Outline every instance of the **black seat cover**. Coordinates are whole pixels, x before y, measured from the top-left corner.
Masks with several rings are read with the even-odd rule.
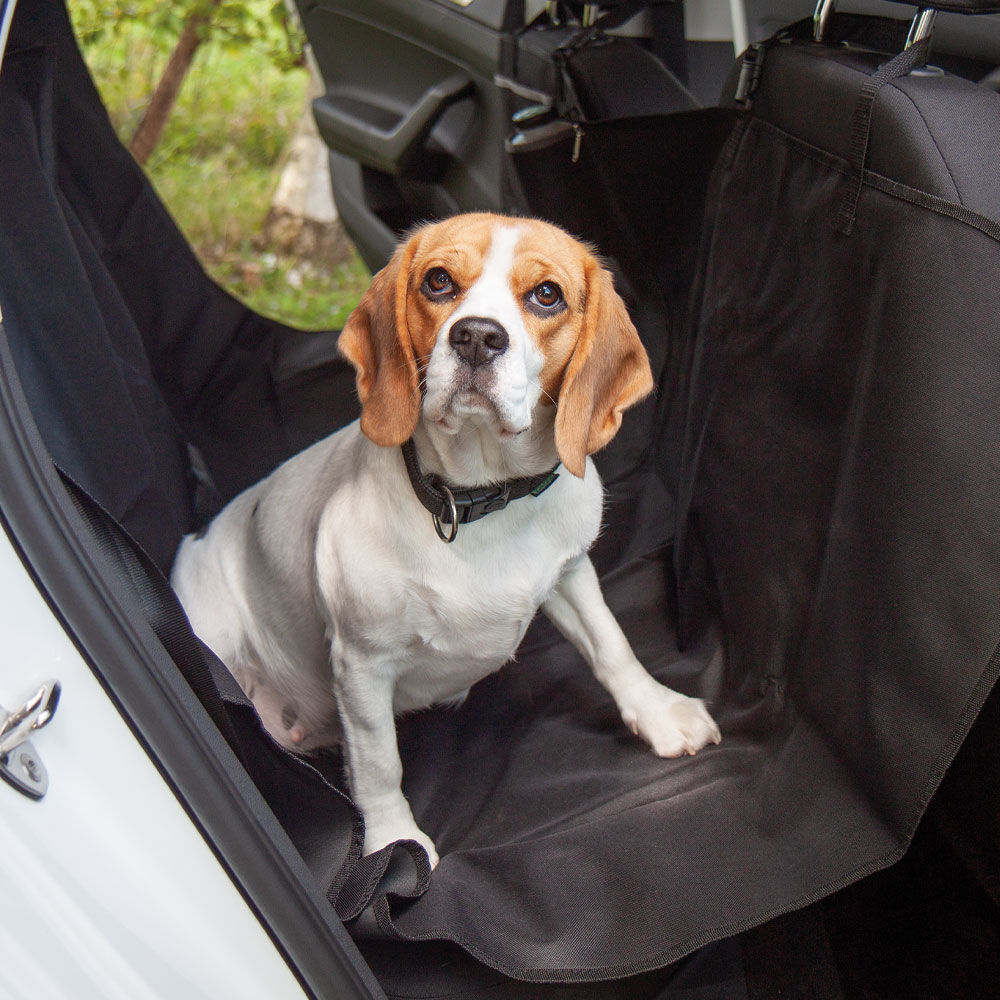
[[[860,175],[848,157],[855,97],[873,64],[792,44],[769,51],[752,113],[709,111],[588,126],[574,183],[538,207],[613,253],[658,377],[659,396],[634,413],[600,462],[610,488],[606,530],[595,551],[609,602],[644,663],[668,684],[709,699],[725,740],[688,760],[660,761],[632,738],[578,656],[544,621],[534,625],[516,662],[476,687],[462,708],[407,717],[399,725],[407,796],[444,857],[428,883],[420,855],[402,847],[359,862],[357,828],[348,808],[330,807],[330,836],[315,821],[329,805],[315,785],[299,787],[284,764],[255,775],[372,962],[438,961],[451,943],[504,977],[557,984],[631,978],[807,904],[900,859],[1000,669],[1000,427],[996,421],[1000,346],[1000,218],[995,144],[998,97],[952,77],[910,76],[885,85],[874,103],[869,159]],[[0,83],[0,300],[17,367],[53,457],[128,527],[165,569],[181,533],[194,525],[188,443],[198,446],[224,499],[356,412],[351,372],[337,363],[284,380],[280,363],[300,335],[254,315],[212,285],[111,132],[56,5],[23,0]],[[847,125],[802,113],[803,95],[830,81]],[[527,192],[568,149],[559,145],[519,160]],[[840,205],[858,187],[852,232],[837,227]],[[621,152],[626,151],[641,185],[620,183]]]

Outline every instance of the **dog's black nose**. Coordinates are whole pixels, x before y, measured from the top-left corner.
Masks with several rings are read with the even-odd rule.
[[[449,332],[449,342],[463,361],[474,367],[478,367],[491,361],[506,350],[509,344],[509,336],[504,327],[495,320],[483,317],[463,317],[454,323]]]

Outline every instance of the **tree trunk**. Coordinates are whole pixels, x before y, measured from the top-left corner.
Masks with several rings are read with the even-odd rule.
[[[184,79],[191,65],[195,54],[203,39],[202,29],[209,22],[212,12],[221,0],[214,0],[206,5],[201,5],[187,20],[158,83],[148,106],[131,140],[129,147],[131,153],[140,165],[145,164],[160,138],[171,113]]]
[[[339,219],[332,195],[328,151],[317,130],[311,108],[311,99],[322,92],[322,83],[311,74],[304,109],[286,154],[268,213],[262,224],[259,240],[260,245],[281,254],[300,258],[318,266],[335,267],[348,257],[351,247],[350,241]]]

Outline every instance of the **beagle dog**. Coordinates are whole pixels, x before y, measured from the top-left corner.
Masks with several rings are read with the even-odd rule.
[[[352,796],[364,817],[366,854],[398,840],[416,840],[437,864],[434,842],[418,827],[403,792],[393,715],[461,699],[470,686],[511,659],[539,606],[578,650],[614,700],[625,724],[663,758],[691,754],[722,737],[702,702],[658,684],[641,665],[604,601],[588,551],[601,526],[602,486],[590,455],[608,443],[620,427],[623,411],[650,393],[653,384],[647,356],[609,273],[586,247],[553,225],[526,219],[472,213],[421,227],[400,245],[346,322],[338,346],[355,367],[361,419],[308,448],[229,503],[202,535],[184,538],[171,577],[195,631],[231,669],[276,741],[298,751],[342,743]]]

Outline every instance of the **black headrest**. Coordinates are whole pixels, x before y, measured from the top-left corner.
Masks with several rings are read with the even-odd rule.
[[[935,2],[922,3],[918,5],[924,8],[963,14],[985,14],[1000,13],[1000,4],[986,0],[935,0]],[[915,4],[909,0],[890,0],[890,2],[904,3],[912,8]]]

